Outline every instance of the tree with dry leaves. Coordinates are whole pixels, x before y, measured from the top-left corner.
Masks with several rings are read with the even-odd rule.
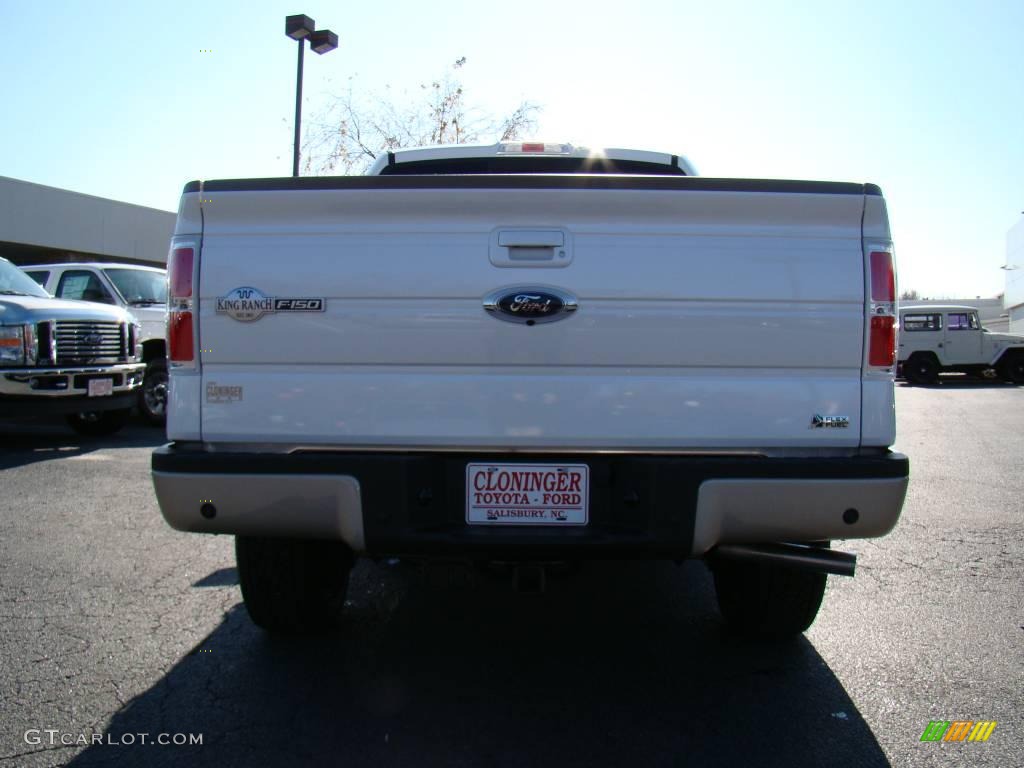
[[[383,94],[359,95],[350,84],[347,94],[337,97],[324,114],[313,120],[303,145],[304,173],[309,175],[362,173],[383,153],[407,147],[467,143],[487,143],[520,139],[535,131],[540,107],[525,100],[503,117],[497,117],[469,104],[459,75],[467,60],[461,56],[440,78],[419,85],[412,94],[406,91],[395,96],[389,85]]]

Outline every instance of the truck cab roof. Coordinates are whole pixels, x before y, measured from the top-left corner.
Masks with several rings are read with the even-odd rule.
[[[477,145],[461,144],[397,150],[379,156],[366,175],[492,174],[539,173],[567,173],[694,176],[697,172],[686,158],[675,154],[620,148],[597,148],[579,147],[566,143],[534,142],[501,142],[491,145]]]
[[[924,312],[929,311],[933,312],[960,311],[977,311],[977,308],[973,306],[950,304],[929,304],[927,305],[900,305],[900,312]]]
[[[110,269],[131,269],[155,272],[165,273],[166,269],[159,267],[152,267],[143,265],[112,262],[62,262],[56,263],[23,265],[23,269],[27,271],[46,269],[67,269],[72,268],[76,269],[87,268]]]

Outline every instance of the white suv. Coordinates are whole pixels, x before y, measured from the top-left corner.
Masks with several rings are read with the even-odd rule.
[[[900,306],[900,327],[898,353],[898,362],[904,378],[911,384],[924,384],[937,383],[939,372],[958,372],[989,377],[995,376],[1017,384],[1024,384],[1024,337],[990,332],[981,326],[976,307],[955,305]]]
[[[88,301],[120,306],[128,310],[140,323],[142,330],[143,360],[146,364],[145,380],[139,394],[138,405],[141,413],[153,425],[165,424],[168,380],[166,357],[166,270],[158,268],[118,263],[63,263],[25,266],[21,268],[48,292],[58,298]]]

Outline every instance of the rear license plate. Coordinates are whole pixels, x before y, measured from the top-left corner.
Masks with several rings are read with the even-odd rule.
[[[87,382],[88,388],[88,397],[105,396],[113,395],[113,378],[101,378],[99,379],[91,379]]]
[[[466,470],[466,522],[470,524],[497,525],[539,525],[572,526],[587,525],[589,518],[589,466],[582,464],[504,464],[470,463]]]

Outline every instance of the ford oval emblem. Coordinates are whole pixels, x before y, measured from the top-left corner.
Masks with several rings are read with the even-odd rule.
[[[490,294],[484,298],[484,310],[501,320],[529,325],[552,322],[564,319],[576,311],[578,307],[577,299],[567,292],[553,288],[540,288],[527,286],[501,289]]]

